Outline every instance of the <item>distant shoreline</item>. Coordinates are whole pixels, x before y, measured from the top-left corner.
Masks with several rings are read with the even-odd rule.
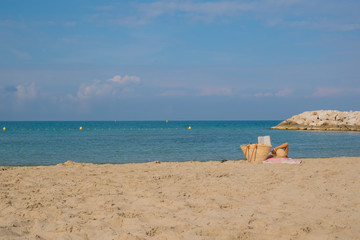
[[[277,126],[271,127],[271,129],[288,130],[293,130],[316,131],[351,131],[360,132],[360,111],[354,111],[344,112],[333,110],[318,110],[316,111],[307,111],[300,114],[294,116],[278,124]]]

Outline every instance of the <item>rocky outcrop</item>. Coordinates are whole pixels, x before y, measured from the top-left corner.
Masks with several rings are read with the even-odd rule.
[[[332,110],[320,110],[316,111],[308,111],[292,117],[282,122],[276,126],[271,129],[294,130],[308,130],[331,131],[360,131],[360,111],[354,111],[344,112]]]

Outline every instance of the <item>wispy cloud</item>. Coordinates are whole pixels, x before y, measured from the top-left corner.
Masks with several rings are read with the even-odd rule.
[[[335,3],[328,4],[325,15],[322,10],[323,2],[318,1],[290,0],[269,0],[247,1],[207,1],[199,2],[190,0],[188,1],[161,1],[138,3],[134,3],[128,6],[131,10],[123,13],[122,8],[115,7],[115,4],[111,5],[94,7],[99,13],[94,15],[97,20],[101,19],[109,23],[115,24],[132,26],[150,24],[163,16],[194,22],[200,22],[211,23],[215,22],[220,23],[228,22],[250,13],[254,19],[261,20],[273,27],[280,26],[313,29],[320,29],[332,31],[354,31],[360,29],[360,23],[358,18],[352,18],[345,15],[339,16],[336,11],[340,8],[344,11],[351,9],[351,4]],[[325,17],[330,15],[334,17],[330,20]],[[294,20],[295,15],[299,20]],[[107,11],[105,15],[103,11]],[[311,14],[307,14],[310,10]]]
[[[105,6],[100,6],[94,7],[94,9],[104,11],[114,10],[115,8],[115,6],[113,5],[103,5]]]
[[[246,16],[247,21],[250,18],[256,21],[261,21],[271,27],[278,27],[297,28],[347,32],[360,30],[360,20],[357,14],[343,14],[346,12],[354,12],[358,8],[358,4],[345,3],[333,1],[324,5],[324,1],[286,0],[229,1],[197,1],[189,0],[185,1],[177,0],[171,0],[169,1],[162,0],[158,1],[133,2],[123,4],[117,3],[88,7],[95,12],[87,14],[82,18],[100,25],[105,24],[109,24],[127,26],[135,26],[151,24],[159,20],[163,17],[179,20],[182,22],[226,23],[240,20],[244,24],[241,17]],[[28,23],[22,23],[16,22],[10,19],[0,20],[0,26],[12,26],[27,25]],[[69,27],[78,25],[77,21],[68,21],[59,24]],[[57,24],[52,21],[47,21],[36,23],[42,25]]]
[[[117,75],[105,81],[96,80],[91,83],[85,83],[81,84],[77,94],[77,98],[71,97],[74,100],[81,100],[95,98],[120,97],[132,91],[132,88],[126,86],[130,83],[140,83],[140,78],[136,76],[129,76],[127,75],[123,77],[119,76],[121,75]]]
[[[30,55],[28,53],[14,49],[12,49],[11,52],[19,59],[25,61],[30,60],[32,59]]]
[[[353,31],[360,30],[360,23],[350,24],[343,23],[345,24],[338,23],[334,23],[336,24],[330,24],[324,25],[325,30],[326,28],[333,31],[343,31],[341,32]]]
[[[208,96],[229,96],[233,95],[233,91],[232,88],[228,87],[212,86],[205,86],[197,87],[199,86],[194,86],[190,88],[188,87],[182,87],[179,89],[173,89],[173,87],[169,87],[172,89],[167,88],[166,86],[160,94],[160,96],[164,97],[179,96],[203,97]]]
[[[201,87],[201,90],[198,96],[229,96],[233,94],[232,89],[228,87],[222,87],[204,86],[206,87]]]
[[[112,14],[102,14],[103,9],[96,7],[100,12],[94,16],[93,14],[94,19],[102,19],[109,23],[114,24],[132,26],[149,24],[154,22],[155,20],[164,16],[175,17],[189,21],[212,23],[216,19],[232,16],[236,16],[242,13],[256,9],[257,3],[244,3],[233,1],[223,1],[219,2],[209,1],[205,2],[183,1],[155,1],[155,2],[135,4],[132,4],[132,14],[128,14],[123,12],[112,11]],[[113,6],[110,10],[114,10]]]
[[[322,97],[335,96],[340,94],[345,90],[338,88],[318,88],[317,91],[312,94],[313,97],[317,97],[321,98]]]
[[[34,99],[36,98],[38,94],[36,88],[35,83],[30,83],[32,84],[23,84],[4,86],[0,86],[0,90],[1,96],[6,98],[15,100],[19,102]]]
[[[258,97],[270,97],[274,96],[274,94],[270,92],[266,92],[264,93],[261,92],[257,93],[253,96]]]
[[[36,89],[35,88],[35,84],[33,83],[29,85],[20,85],[16,86],[16,90],[17,90],[15,93],[17,98],[20,100],[25,100],[34,99],[37,95]]]
[[[71,22],[66,22],[65,21],[64,26],[73,27],[77,25],[77,23],[73,21],[69,21]]]
[[[320,87],[314,92],[313,92],[311,96],[317,98],[328,97],[345,96],[345,95],[349,96],[360,95],[360,89],[358,88],[345,88],[337,87],[339,88],[324,87]]]
[[[119,75],[115,75],[114,77],[108,80],[108,81],[119,84],[121,85],[129,82],[133,82],[138,83],[140,82],[140,78],[136,76],[131,76],[125,75],[127,76],[122,77]]]
[[[21,23],[16,21],[10,20],[0,20],[0,27],[22,27],[25,25]]]
[[[253,95],[256,97],[288,97],[293,96],[293,94],[294,90],[289,88],[274,92],[258,92]]]
[[[165,14],[172,14],[175,12],[191,13],[202,14],[210,16],[219,16],[230,15],[238,12],[251,10],[255,8],[256,4],[252,3],[244,3],[232,1],[213,2],[213,1],[204,2],[182,1],[159,1],[148,4],[140,5],[142,11],[147,13],[148,16],[156,17]]]
[[[275,93],[275,96],[280,97],[288,97],[293,95],[294,90],[292,89],[284,89]]]
[[[311,29],[318,30],[335,31],[344,32],[360,30],[360,20],[359,23],[346,23],[336,22],[332,20],[331,21],[326,19],[320,20],[300,20],[296,21],[286,20],[277,18],[275,19],[271,19],[267,20],[268,25],[272,27],[278,26],[282,26],[287,27],[296,28]]]

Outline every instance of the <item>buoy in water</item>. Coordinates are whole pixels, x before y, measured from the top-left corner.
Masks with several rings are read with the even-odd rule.
[[[80,126],[79,130],[82,130],[83,128],[84,127]]]
[[[168,120],[166,120],[166,123],[168,123]]]
[[[3,127],[3,131],[7,130],[6,129],[6,127]]]
[[[191,130],[191,126],[190,127],[189,125],[188,130]]]

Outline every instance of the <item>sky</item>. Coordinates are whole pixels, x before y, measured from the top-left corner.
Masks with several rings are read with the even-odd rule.
[[[175,1],[121,1],[65,0],[59,1],[37,0],[0,0],[0,121],[65,120],[238,120],[282,120],[305,111],[323,110],[360,111],[360,0],[315,0],[197,1],[193,0]]]

